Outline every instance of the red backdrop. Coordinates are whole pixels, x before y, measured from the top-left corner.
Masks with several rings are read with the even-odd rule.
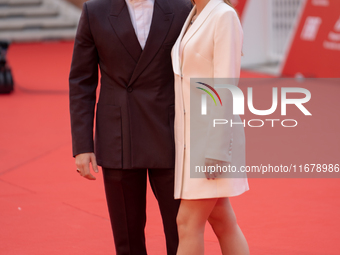
[[[236,9],[240,16],[241,18],[246,4],[247,0],[231,0],[232,3]]]
[[[307,77],[340,77],[340,0],[308,0],[305,7],[292,44],[285,63],[282,74],[284,76],[294,76],[298,73],[300,73]]]

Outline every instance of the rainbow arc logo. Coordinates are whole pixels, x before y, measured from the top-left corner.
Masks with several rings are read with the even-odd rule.
[[[205,86],[211,90],[217,97],[218,98],[221,105],[222,107],[222,102],[220,97],[216,90],[211,86],[205,83],[200,82],[196,82],[199,84]],[[198,89],[202,90],[208,94],[213,100],[215,104],[216,105],[217,105],[216,101],[212,93],[210,92],[206,89],[199,87],[195,87]]]

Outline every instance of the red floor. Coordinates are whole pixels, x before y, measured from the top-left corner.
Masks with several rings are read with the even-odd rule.
[[[8,57],[17,83],[15,92],[9,95],[0,95],[0,234],[0,255],[40,255],[113,254],[113,241],[106,206],[101,174],[97,174],[97,181],[88,181],[79,177],[75,170],[74,160],[71,155],[71,142],[68,109],[68,73],[70,65],[73,44],[70,42],[12,45]],[[249,243],[252,255],[333,255],[340,254],[340,218],[340,179],[249,179],[250,191],[241,196],[231,199],[240,225]],[[166,253],[160,218],[156,202],[150,191],[148,197],[147,245],[150,255],[161,255]],[[328,159],[333,159],[335,163],[339,163],[339,134],[340,122],[338,114],[340,108],[336,108],[333,117],[334,133],[319,133],[313,139],[324,139],[325,150],[331,142],[334,150],[327,152]],[[205,237],[206,243],[206,254],[220,254],[217,240],[208,226]],[[340,86],[330,87],[324,100],[335,100],[340,91]],[[246,152],[260,147],[253,139]],[[243,76],[252,76],[248,72]]]

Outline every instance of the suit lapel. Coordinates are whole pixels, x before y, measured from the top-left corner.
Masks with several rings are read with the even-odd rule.
[[[138,62],[139,59],[142,52],[142,50],[137,37],[134,30],[129,13],[127,6],[124,0],[111,0],[112,2],[110,16],[108,17],[112,27],[123,45],[135,61]]]
[[[131,79],[128,85],[129,86],[134,82],[148,65],[154,57],[162,45],[168,33],[168,31],[172,23],[173,17],[174,15],[170,6],[168,2],[170,0],[155,0],[152,21],[149,34],[146,42],[145,47],[140,57]]]

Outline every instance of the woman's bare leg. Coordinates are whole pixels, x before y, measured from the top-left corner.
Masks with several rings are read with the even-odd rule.
[[[242,232],[237,223],[235,214],[228,198],[219,198],[214,207],[208,219],[219,241],[222,252],[223,255],[249,255],[249,248],[246,240]]]
[[[213,199],[187,200],[182,199],[179,210],[177,218],[178,231],[179,235],[179,245],[177,255],[204,255],[204,231],[206,222],[214,207],[218,199]]]

